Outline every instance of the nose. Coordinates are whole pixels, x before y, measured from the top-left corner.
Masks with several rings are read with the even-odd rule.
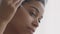
[[[32,23],[33,28],[34,27],[38,27],[38,20],[34,20]]]

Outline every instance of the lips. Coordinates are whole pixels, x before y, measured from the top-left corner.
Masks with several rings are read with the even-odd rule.
[[[35,29],[30,27],[28,27],[29,30],[33,32],[35,32]]]

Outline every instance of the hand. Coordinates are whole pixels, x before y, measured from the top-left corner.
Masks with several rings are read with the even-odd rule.
[[[15,14],[17,10],[17,9],[21,4],[24,0],[2,0],[2,3],[0,5],[0,34],[4,34],[3,33],[7,25],[11,20]]]
[[[2,0],[2,4],[0,6],[0,16],[1,20],[5,21],[6,20],[11,20],[16,12],[18,7],[19,7],[24,0]]]

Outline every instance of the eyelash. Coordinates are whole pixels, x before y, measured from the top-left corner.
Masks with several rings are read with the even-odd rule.
[[[36,15],[32,12],[30,12],[30,14],[32,17],[36,17]]]
[[[40,20],[37,21],[40,23]]]
[[[30,15],[34,17],[36,17],[36,15],[32,12],[30,12]],[[37,21],[40,23],[40,20]]]

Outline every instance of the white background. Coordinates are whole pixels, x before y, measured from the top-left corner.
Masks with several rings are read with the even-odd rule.
[[[60,0],[48,0],[48,4],[47,2],[45,9],[45,12],[43,16],[43,19],[41,21],[41,23],[40,23],[38,28],[37,28],[35,33],[33,34],[60,34]]]

